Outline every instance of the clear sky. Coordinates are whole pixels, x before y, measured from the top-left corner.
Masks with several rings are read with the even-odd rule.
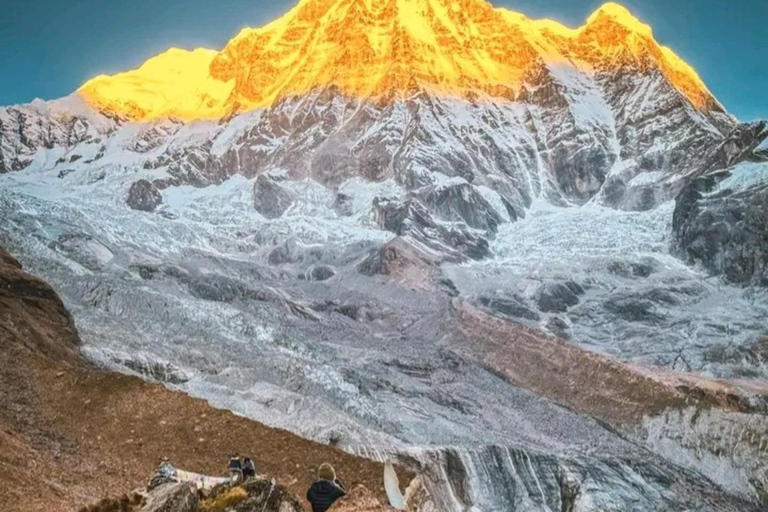
[[[172,46],[185,48],[204,47],[219,49],[244,26],[260,26],[288,10],[298,0],[0,0],[0,105],[28,102],[36,97],[51,99],[67,95],[92,76],[135,68],[148,58]],[[658,41],[669,46],[696,68],[710,89],[729,111],[744,121],[768,117],[768,0],[623,0],[624,4],[638,17],[652,26]],[[580,25],[603,2],[599,0],[493,0],[494,5],[505,6],[534,18],[549,17],[573,27]]]

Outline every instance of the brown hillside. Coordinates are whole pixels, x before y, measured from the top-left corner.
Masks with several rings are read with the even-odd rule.
[[[164,455],[179,467],[208,474],[223,474],[231,450],[251,455],[260,473],[273,476],[301,499],[313,479],[315,468],[325,461],[333,463],[341,477],[350,484],[360,482],[373,491],[377,498],[385,500],[381,465],[214,408],[202,401],[139,379],[98,370],[80,359],[78,348],[79,339],[73,323],[54,291],[45,283],[23,272],[19,264],[0,248],[0,503],[2,512],[71,511],[107,496],[120,495],[129,489],[142,486]],[[409,482],[407,474],[400,481]]]

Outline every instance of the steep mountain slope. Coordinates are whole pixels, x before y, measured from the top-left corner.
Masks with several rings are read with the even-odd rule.
[[[451,177],[476,178],[514,207],[517,216],[537,197],[580,205],[596,197],[600,202],[631,209],[647,209],[673,196],[678,186],[652,188],[653,184],[697,168],[705,149],[720,141],[735,126],[692,69],[653,39],[651,29],[617,4],[605,4],[580,29],[569,29],[550,21],[534,21],[479,0],[452,2],[433,0],[304,1],[280,19],[261,29],[245,29],[220,52],[170,50],[132,72],[89,80],[69,102],[80,100],[114,118],[113,127],[95,126],[89,116],[65,107],[56,126],[46,127],[54,115],[43,106],[6,110],[0,119],[4,150],[1,171],[24,169],[37,148],[81,143],[87,130],[115,131],[128,120],[150,120],[168,117],[188,120],[231,116],[237,112],[265,108],[263,116],[246,116],[252,126],[237,123],[239,139],[213,151],[210,139],[186,148],[175,142],[172,153],[141,164],[145,167],[167,168],[173,179],[160,180],[159,188],[181,184],[206,185],[238,172],[251,176],[263,170],[289,168],[296,178],[312,174],[333,185],[354,174],[376,182],[393,176],[410,190],[428,184],[433,170]],[[147,133],[154,140],[140,143],[135,149],[146,152],[174,134],[161,128]]]
[[[679,260],[669,250],[673,226],[688,233],[676,252],[708,240],[706,207],[721,210],[730,221],[758,192],[731,209],[733,202],[695,196],[683,222],[673,222],[674,197],[711,174],[762,156],[759,139],[725,113],[691,68],[653,40],[652,30],[615,3],[601,7],[578,30],[494,8],[482,0],[306,0],[271,25],[242,31],[221,52],[172,50],[125,74],[94,79],[69,98],[0,109],[0,241],[56,287],[78,322],[87,356],[102,365],[156,380],[252,418],[376,459],[401,457],[420,470],[444,511],[485,510],[750,510],[768,501],[765,341],[766,289],[735,287]],[[757,224],[750,219],[736,228],[747,232]]]

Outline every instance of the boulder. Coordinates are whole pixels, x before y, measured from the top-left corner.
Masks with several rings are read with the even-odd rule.
[[[565,312],[571,307],[579,303],[578,296],[584,293],[583,288],[577,283],[570,281],[563,283],[550,283],[546,284],[539,290],[537,302],[539,309],[543,312],[556,312],[561,313]]]
[[[128,206],[135,210],[149,212],[153,212],[162,202],[162,195],[156,186],[147,180],[141,179],[131,185],[128,194],[127,202]]]
[[[335,276],[335,272],[333,268],[327,265],[318,265],[314,266],[307,271],[306,276],[307,280],[312,281],[325,281],[330,279]]]
[[[296,194],[280,185],[275,179],[264,174],[260,174],[257,178],[253,188],[254,209],[268,219],[275,219],[281,217],[295,201],[297,199]]]
[[[199,505],[198,495],[194,485],[186,482],[179,483],[170,483],[159,486],[149,493],[146,498],[146,503],[140,512],[197,512]]]
[[[377,249],[371,251],[365,259],[358,265],[358,270],[361,274],[371,276],[379,275],[392,276],[399,276],[410,269],[414,269],[422,272],[438,263],[438,262],[398,237]]]

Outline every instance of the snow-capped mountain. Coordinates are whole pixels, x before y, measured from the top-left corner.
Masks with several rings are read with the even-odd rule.
[[[762,280],[766,251],[741,249],[763,245],[761,218],[737,214],[763,198],[765,125],[741,125],[725,112],[690,66],[654,40],[652,30],[618,4],[605,4],[576,30],[493,7],[483,0],[303,0],[285,16],[262,28],[243,30],[220,51],[172,49],[123,74],[93,78],[66,99],[0,108],[0,243],[54,285],[72,310],[91,358],[110,367],[158,379],[245,415],[373,457],[401,456],[424,472],[443,510],[686,510],[751,510],[768,496],[765,343],[768,302]],[[736,246],[722,232],[746,234]]]

